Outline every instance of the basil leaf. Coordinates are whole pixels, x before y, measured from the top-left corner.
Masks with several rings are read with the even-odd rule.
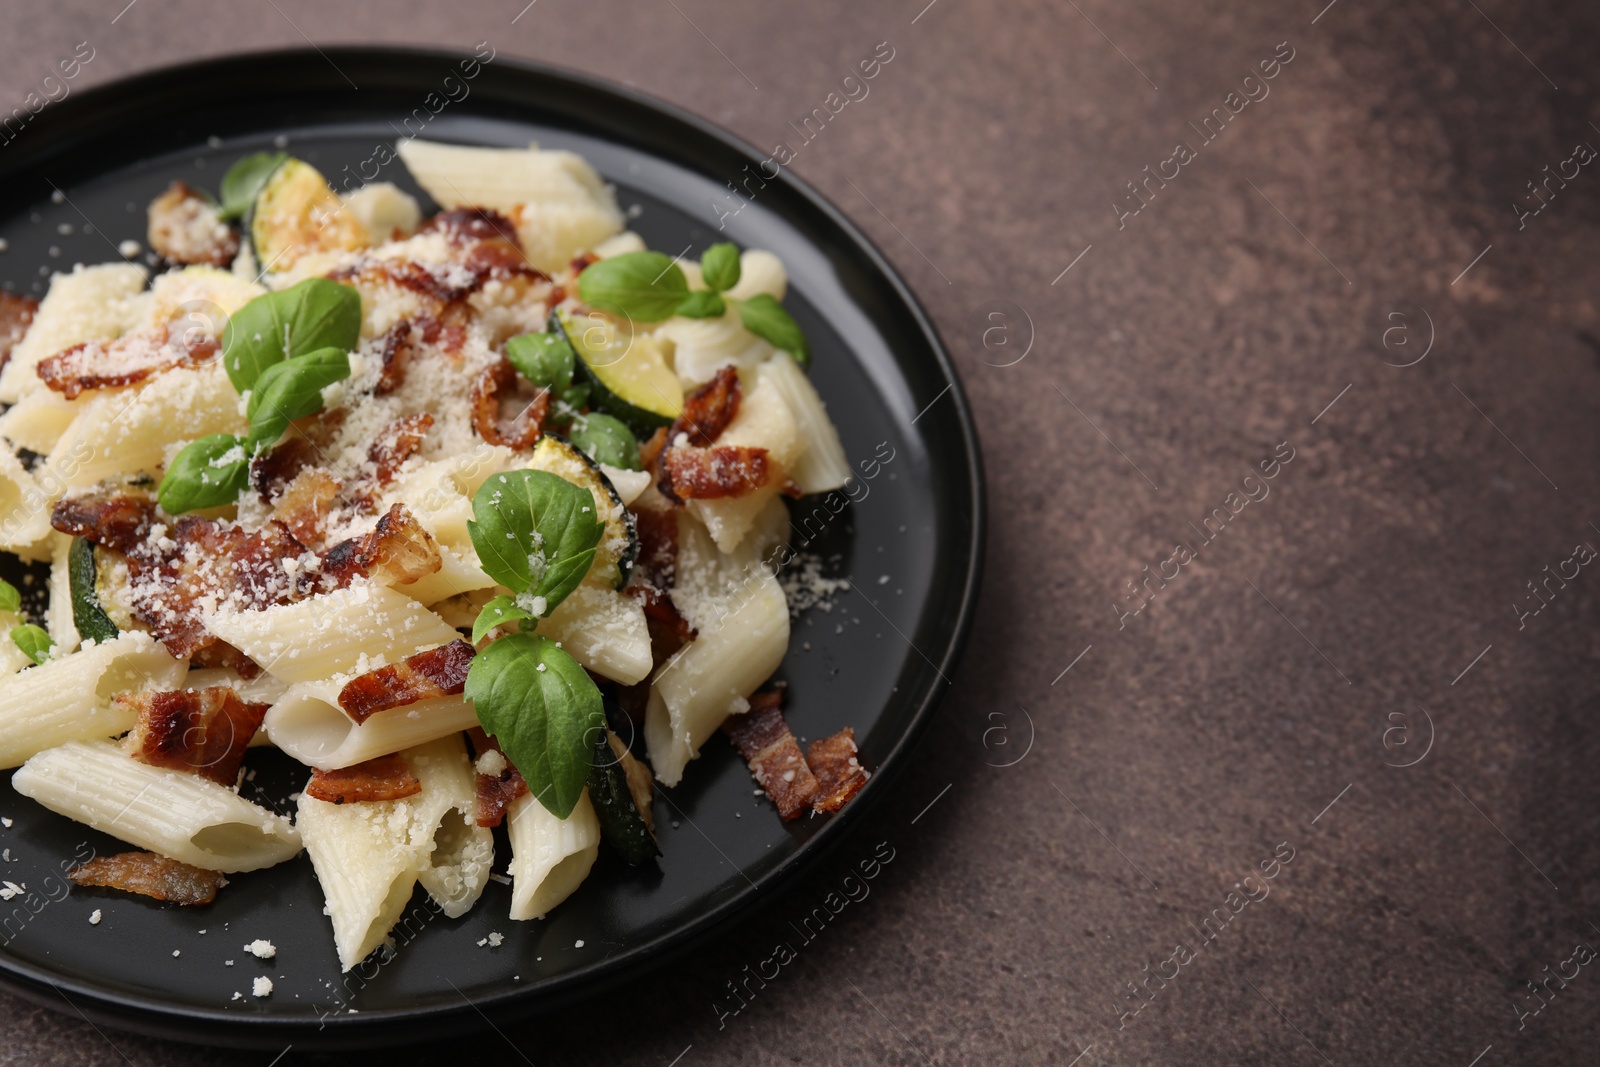
[[[611,416],[600,413],[591,413],[575,419],[569,434],[569,441],[597,462],[628,470],[642,470],[638,441],[626,424]]]
[[[717,293],[707,290],[695,290],[677,307],[676,314],[686,317],[699,319],[722,316],[726,307],[723,297]]]
[[[471,640],[475,646],[492,628],[511,622],[521,620],[537,621],[538,616],[522,608],[514,597],[499,594],[483,606],[474,624]]]
[[[10,632],[11,640],[36,664],[42,664],[48,660],[54,642],[46,630],[34,624],[24,624],[14,627]],[[595,691],[598,699],[598,690]],[[586,765],[585,775],[588,769]]]
[[[158,502],[168,514],[177,515],[194,509],[220,506],[234,502],[248,483],[249,456],[243,439],[232,435],[216,434],[192,442],[177,455],[158,488]]]
[[[513,337],[506,343],[505,356],[523,377],[535,385],[544,387],[559,395],[565,392],[571,385],[576,359],[574,351],[564,335],[557,333],[531,333]]]
[[[329,347],[270,365],[258,378],[250,395],[246,413],[251,425],[247,440],[253,448],[271,446],[282,436],[292,421],[315,413],[323,407],[322,389],[349,377],[351,370],[348,354],[344,349]]]
[[[746,329],[792,355],[803,369],[810,366],[810,351],[804,335],[798,325],[778,301],[768,294],[759,294],[746,300],[736,302],[741,320]]]
[[[657,252],[626,253],[595,262],[586,268],[578,278],[579,296],[587,304],[642,322],[656,322],[670,317],[689,293],[688,284],[683,271],[673,259]]]
[[[290,157],[284,152],[261,152],[243,157],[230,167],[223,177],[220,187],[221,204],[220,218],[227,220],[242,216],[249,210],[261,189],[274,171]]]
[[[480,724],[495,738],[538,800],[557,818],[568,818],[582,796],[593,758],[595,732],[604,730],[603,697],[584,669],[552,640],[535,634],[521,633],[499,638],[474,657],[465,684],[465,695],[474,705]]]
[[[241,394],[252,388],[265,369],[290,358],[332,346],[348,353],[358,345],[361,322],[360,294],[352,287],[314,277],[281,291],[266,294],[251,300],[230,317],[223,334],[223,365],[236,390]]]
[[[10,583],[0,579],[0,612],[10,612],[15,613],[21,609],[21,596],[19,590]]]
[[[468,531],[482,567],[496,581],[517,593],[545,599],[545,607],[536,614],[547,614],[581,582],[591,566],[602,530],[592,492],[545,471],[518,470],[492,476],[477,490],[473,500],[474,521],[468,521]]]
[[[737,247],[731,243],[719,243],[708,249],[701,258],[701,270],[704,281],[709,289],[720,292],[728,290],[737,285],[741,275],[741,262]]]

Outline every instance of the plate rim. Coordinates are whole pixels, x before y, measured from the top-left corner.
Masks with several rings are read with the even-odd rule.
[[[642,978],[723,933],[791,887],[847,837],[905,769],[950,686],[938,684],[959,662],[970,634],[983,574],[987,537],[986,480],[976,426],[966,392],[949,351],[922,302],[872,238],[808,182],[784,168],[782,186],[806,202],[854,246],[850,251],[883,279],[930,350],[956,412],[969,520],[961,525],[968,539],[954,624],[942,644],[934,677],[916,694],[911,716],[860,795],[785,859],[740,890],[663,935],[568,977],[556,989],[508,988],[466,1002],[328,1016],[319,1021],[301,1016],[234,1014],[108,989],[89,980],[58,974],[0,951],[0,987],[39,1005],[62,1010],[54,991],[82,1016],[153,1037],[234,1047],[257,1047],[293,1036],[321,1048],[392,1045],[422,1036],[433,1038],[483,1026],[473,1014],[513,1020],[542,1016]],[[220,73],[238,77],[240,63],[266,68],[320,59],[337,68],[337,58],[400,65],[424,62],[455,63],[475,55],[465,50],[397,45],[337,45],[239,51],[145,69],[99,83],[42,110],[27,131],[36,138],[42,126],[59,135],[80,115],[118,97],[124,107],[177,79],[200,81]],[[549,62],[497,52],[492,62],[511,77],[532,77],[567,83],[590,96],[665,117],[753,162],[767,158],[758,147],[698,114],[637,88]],[[0,158],[0,179],[22,168],[48,149],[48,144]],[[82,1006],[66,998],[67,991],[90,1001]]]

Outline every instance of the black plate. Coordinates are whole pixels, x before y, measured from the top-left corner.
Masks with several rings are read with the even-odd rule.
[[[174,177],[212,189],[235,158],[280,143],[333,179],[372,172],[406,129],[449,142],[570,148],[586,156],[638,211],[629,224],[655,249],[696,254],[718,239],[776,251],[792,275],[787,305],[813,341],[815,380],[863,477],[854,502],[834,513],[825,499],[796,502],[795,525],[817,533],[812,547],[855,586],[830,612],[812,610],[798,619],[781,675],[791,681],[790,722],[803,738],[854,725],[873,781],[837,818],[783,827],[730,746],[715,740],[655,811],[665,853],[658,868],[632,872],[603,858],[580,891],[542,922],[508,921],[509,889],[493,883],[476,909],[458,921],[434,916],[414,897],[413,925],[391,962],[341,978],[319,888],[307,859],[235,878],[209,909],[183,910],[121,895],[75,891],[61,901],[60,867],[82,841],[104,853],[124,846],[37,807],[0,778],[0,813],[15,824],[0,831],[0,875],[39,895],[8,901],[0,911],[31,903],[0,932],[0,980],[26,997],[65,1011],[63,992],[93,1018],[164,1036],[240,1045],[385,1044],[482,1025],[478,1010],[510,1016],[560,1008],[676,953],[779,889],[849,829],[903,767],[951,672],[973,608],[982,553],[982,482],[975,433],[951,363],[926,315],[878,250],[834,208],[788,173],[768,182],[733,216],[728,186],[757,173],[761,154],[696,118],[643,96],[569,73],[495,57],[466,82],[457,55],[417,51],[344,49],[256,54],[167,69],[78,94],[47,110],[0,152],[0,285],[40,293],[48,270],[115,260],[122,240],[144,240],[146,203]],[[304,773],[269,753],[251,756],[265,798],[283,808]],[[256,937],[274,941],[278,956],[268,964],[240,950]],[[250,997],[251,978],[268,974],[277,986],[269,1000]],[[396,159],[377,175],[420,193]],[[500,948],[478,946],[492,930],[506,935]]]

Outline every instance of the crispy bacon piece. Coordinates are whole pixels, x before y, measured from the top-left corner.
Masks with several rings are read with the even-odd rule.
[[[660,427],[650,437],[640,443],[640,456],[643,469],[653,470],[660,456],[668,441],[667,427]]]
[[[658,488],[672,499],[711,499],[741,496],[765,486],[775,469],[765,449],[718,445],[707,448],[669,448],[661,455],[661,475]]]
[[[859,763],[853,728],[847,727],[832,735],[813,741],[806,750],[806,759],[818,781],[819,788],[812,807],[818,812],[833,812],[838,810],[862,788],[870,775]]]
[[[438,571],[442,564],[442,559],[436,542],[402,503],[395,503],[371,532],[336,544],[323,554],[321,573],[342,587],[358,578],[369,577],[388,585],[405,584]]]
[[[773,689],[754,694],[750,700],[750,710],[744,714],[731,716],[722,727],[746,761],[758,783],[775,805],[783,821],[791,821],[810,808],[818,792],[819,785],[785,720],[782,711],[783,689]]]
[[[388,754],[345,768],[327,771],[315,769],[303,792],[312,798],[337,805],[348,803],[393,801],[421,793],[422,786],[403,757],[398,754]]]
[[[340,482],[321,467],[305,467],[282,489],[271,516],[283,523],[298,540],[312,548],[320,548],[326,535],[326,523],[341,490]]]
[[[368,458],[376,467],[376,478],[378,486],[386,486],[392,482],[403,464],[420,450],[423,440],[435,421],[431,414],[419,413],[396,420],[381,429],[369,447]]]
[[[249,534],[236,525],[191,515],[178,519],[164,543],[136,545],[128,552],[134,615],[146,623],[175,658],[188,659],[217,641],[201,621],[211,606],[220,603],[255,610],[297,600],[311,590],[311,580],[296,564],[307,549],[281,522],[271,520],[258,531]]]
[[[142,381],[160,372],[179,367],[194,368],[209,362],[219,351],[218,341],[198,331],[188,342],[159,331],[137,331],[113,340],[81,343],[42,360],[36,366],[36,374],[46,386],[71,400],[85,391],[129,385]]]
[[[0,369],[4,368],[14,347],[25,335],[38,309],[39,301],[32,297],[0,290]]]
[[[53,528],[68,535],[86,538],[101,546],[125,553],[131,552],[142,545],[156,517],[156,502],[141,494],[91,491],[61,500],[53,508],[51,519]]]
[[[492,209],[472,207],[444,211],[423,223],[418,232],[441,232],[455,245],[465,250],[464,265],[485,277],[505,278],[519,276],[548,280],[548,276],[531,266],[522,248],[515,225],[510,219]]]
[[[678,551],[676,510],[641,508],[633,513],[640,547],[634,570],[635,580],[624,592],[640,601],[651,634],[654,659],[659,663],[670,657],[683,643],[694,638],[695,631],[678,611],[670,596],[674,580]]]
[[[482,757],[486,752],[495,751],[505,760],[505,767],[498,775],[476,774],[476,825],[483,827],[501,826],[509,805],[528,791],[525,781],[517,770],[504,755],[497,742],[478,726],[467,731],[476,757]]]
[[[521,451],[532,447],[541,435],[540,425],[548,412],[550,397],[548,390],[539,388],[510,420],[503,418],[502,408],[505,403],[522,403],[517,389],[521,379],[510,362],[503,357],[499,362],[485,370],[475,384],[472,398],[474,427],[485,442]]]
[[[124,742],[124,749],[133,759],[157,767],[192,771],[200,776],[230,787],[234,784],[251,738],[257,733],[269,705],[244,701],[230,688],[221,686],[197,690],[121,693],[113,698],[113,705],[135,712],[138,720]]]
[[[359,724],[378,712],[428,699],[463,693],[468,670],[475,653],[473,647],[462,639],[433,649],[415,654],[398,663],[384,666],[354,678],[343,687],[338,696],[338,704]]]
[[[71,870],[68,876],[76,885],[109,888],[151,897],[158,900],[186,905],[203,905],[212,903],[218,890],[227,884],[227,879],[219,872],[202,869],[150,852],[127,852],[109,856],[97,856]]]
[[[279,493],[305,468],[316,465],[342,425],[346,414],[344,409],[334,409],[295,423],[294,428],[273,448],[252,458],[250,466],[250,477],[252,486],[269,499]]]
[[[687,435],[687,444],[694,447],[710,447],[737,415],[741,404],[742,394],[737,369],[731,364],[721,368],[713,379],[685,398],[682,412],[667,434],[668,441],[677,441],[680,433]]]
[[[170,261],[187,264],[205,264],[220,267],[229,265],[239,250],[239,238],[221,219],[213,203],[182,181],[174,181],[148,208],[148,238],[152,249]]]

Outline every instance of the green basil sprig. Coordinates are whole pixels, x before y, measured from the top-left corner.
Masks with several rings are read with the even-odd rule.
[[[19,611],[21,607],[21,595],[19,589],[0,578],[0,612],[9,612],[14,613]]]
[[[332,347],[348,352],[358,345],[361,322],[360,294],[352,287],[321,278],[311,278],[282,291],[269,293],[251,300],[230,317],[222,338],[224,367],[237,392],[242,394],[254,387],[257,379],[271,366],[293,357]]]
[[[42,664],[49,659],[51,650],[55,643],[46,630],[34,624],[24,624],[14,627],[10,632],[11,640],[36,664]]]
[[[574,418],[568,437],[571,443],[599,463],[626,470],[642,470],[642,465],[637,438],[626,424],[614,417],[601,413],[592,412]]]
[[[220,187],[221,204],[219,214],[224,221],[244,216],[253,204],[261,189],[274,171],[289,158],[285,152],[257,152],[244,157],[231,166],[222,179]]]
[[[728,296],[726,291],[737,285],[741,275],[739,252],[731,243],[721,243],[710,247],[701,259],[701,272],[708,289],[689,291],[684,273],[669,257],[657,252],[627,253],[600,260],[588,266],[578,277],[579,297],[589,304],[639,322],[657,322],[676,314],[697,319],[723,315],[729,303],[735,307],[745,328],[782,350],[789,352],[803,368],[810,366],[810,349],[802,330],[777,300],[764,293],[744,300]]]
[[[474,627],[474,643],[496,626],[516,622],[521,631],[496,639],[473,659],[464,690],[485,730],[496,738],[542,805],[559,818],[568,818],[581,796],[594,757],[593,731],[605,728],[601,693],[580,665],[554,642],[531,631],[540,618],[547,616],[581,582],[591,566],[602,531],[592,492],[544,471],[521,470],[492,476],[475,494],[468,530],[484,571],[513,593],[495,597],[481,612]]]
[[[248,484],[250,458],[276,443],[292,421],[314,414],[323,407],[322,390],[351,374],[348,352],[358,344],[361,321],[360,295],[354,288],[323,279],[309,279],[290,288],[255,298],[231,315],[223,335],[223,364],[237,391],[250,394],[246,413],[251,427],[244,437],[217,433],[189,444],[177,455],[158,488],[158,502],[170,515],[232,503]]]

